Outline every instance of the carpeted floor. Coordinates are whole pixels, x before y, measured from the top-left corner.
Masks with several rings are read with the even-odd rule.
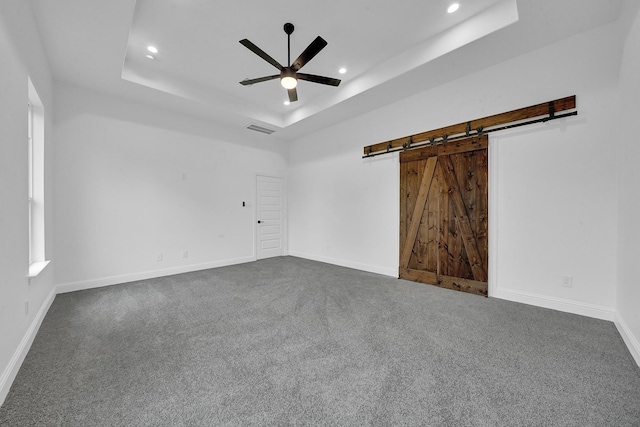
[[[480,297],[291,257],[285,257],[56,296],[0,413],[1,426],[132,426],[309,425],[548,426],[640,426],[640,372],[612,323],[494,299]]]

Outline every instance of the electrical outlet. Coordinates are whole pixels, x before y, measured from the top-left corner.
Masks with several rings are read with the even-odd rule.
[[[564,274],[561,278],[563,287],[571,288],[573,283],[573,276],[565,275]]]
[[[182,253],[182,258],[188,258],[189,254],[187,250],[184,250]]]
[[[25,316],[27,316],[29,312],[29,301],[27,300],[25,300],[24,304]]]
[[[163,260],[163,254],[161,253],[157,255],[157,261],[159,262]]]

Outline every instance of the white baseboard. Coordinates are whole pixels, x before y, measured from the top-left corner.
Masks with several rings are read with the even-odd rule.
[[[43,320],[51,305],[55,298],[56,293],[54,287],[46,298],[26,332],[0,378],[0,406],[4,402],[19,370],[31,346]]]
[[[614,322],[623,340],[627,346],[631,354],[638,366],[640,366],[640,342],[637,337],[635,337],[626,323],[617,311],[614,318]]]
[[[125,283],[136,281],[149,279],[202,270],[256,261],[254,255],[249,257],[244,257],[190,265],[151,271],[124,275],[114,276],[96,279],[60,284],[56,286],[56,293],[59,294]]]
[[[289,251],[289,255],[296,257],[317,261],[340,266],[374,273],[398,278],[398,268],[393,269],[355,262],[322,256],[313,255],[296,251]]]
[[[555,310],[604,320],[613,321],[615,311],[613,308],[552,297],[534,294],[526,292],[510,290],[498,288],[492,297],[531,305]]]

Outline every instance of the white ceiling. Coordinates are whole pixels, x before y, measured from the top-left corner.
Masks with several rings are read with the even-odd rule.
[[[252,123],[274,129],[278,137],[290,140],[341,120],[398,100],[491,64],[508,59],[585,30],[616,20],[623,0],[458,0],[461,6],[457,13],[449,14],[445,11],[453,0],[404,0],[396,2],[377,0],[322,1],[248,0],[30,0],[55,79],[145,103],[216,121],[241,129]],[[291,37],[291,56],[294,60],[317,35],[323,37],[329,44],[303,68],[303,72],[343,79],[338,88],[301,81],[298,86],[299,101],[285,107],[286,93],[277,79],[249,86],[239,85],[240,80],[278,74],[277,70],[238,42],[245,37],[286,66],[287,38],[282,26],[287,22],[294,23],[295,30]],[[160,49],[155,60],[143,58],[148,43]],[[451,67],[462,59],[473,61],[474,67]],[[340,66],[349,69],[343,76],[337,72]]]

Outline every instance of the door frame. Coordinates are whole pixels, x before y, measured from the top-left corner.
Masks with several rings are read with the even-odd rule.
[[[268,173],[254,173],[254,196],[253,225],[253,257],[257,262],[258,234],[258,226],[257,222],[258,218],[258,177],[263,177],[281,179],[283,184],[282,203],[282,208],[283,252],[283,256],[289,256],[288,243],[288,211],[287,188],[287,181],[285,176]]]

